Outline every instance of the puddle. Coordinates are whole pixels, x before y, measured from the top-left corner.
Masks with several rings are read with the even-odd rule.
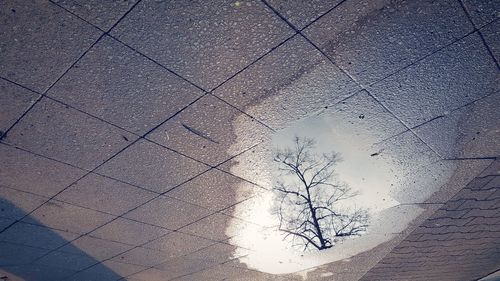
[[[403,133],[394,129],[386,135],[381,134],[376,124],[386,125],[380,115],[374,105],[359,104],[360,100],[348,100],[330,108],[318,110],[310,116],[293,122],[277,132],[252,152],[241,155],[231,168],[231,172],[259,184],[270,191],[236,206],[233,215],[257,224],[228,226],[225,233],[231,237],[229,243],[241,247],[232,255],[249,268],[272,274],[283,274],[294,273],[303,275],[314,268],[325,264],[348,259],[359,254],[370,250],[394,238],[406,230],[409,224],[426,210],[414,203],[424,202],[448,180],[455,168],[452,164],[436,167],[438,158],[410,133]],[[342,208],[352,209],[357,208],[366,210],[369,215],[368,227],[358,235],[345,237],[333,243],[332,247],[321,251],[294,246],[284,232],[279,230],[280,219],[275,212],[280,201],[273,190],[279,178],[283,180],[273,159],[277,148],[293,147],[294,136],[314,138],[316,145],[313,152],[318,154],[336,152],[342,160],[335,164],[335,180],[346,184],[358,195],[342,202]],[[363,99],[362,103],[376,103],[362,92],[353,99]],[[353,112],[352,108],[356,106],[367,109],[365,113]],[[243,130],[236,121],[236,131]],[[428,174],[421,175],[430,169]]]
[[[381,152],[373,152],[371,140],[366,138],[360,138],[343,126],[336,125],[337,121],[327,111],[322,114],[307,118],[295,123],[290,127],[282,130],[273,136],[272,141],[272,147],[293,147],[293,141],[295,136],[302,138],[308,137],[314,139],[316,145],[312,153],[319,154],[334,152],[338,154],[340,158],[335,167],[335,178],[351,187],[353,191],[360,194],[354,198],[356,204],[370,209],[374,212],[386,209],[395,206],[399,203],[389,196],[389,188],[392,184],[394,167],[389,163],[382,161],[373,154]]]
[[[452,156],[460,151],[476,151],[482,142],[462,144],[464,140],[455,129],[465,132],[477,132],[468,126],[479,126],[467,116],[477,116],[475,107],[452,113],[452,118],[440,121],[446,122],[445,141],[440,142],[440,132],[436,132],[437,137],[424,140],[430,147],[404,126],[367,92],[359,89],[338,88],[343,82],[329,64],[318,63],[282,87],[258,97],[242,110],[277,130],[273,135],[269,134],[264,142],[235,158],[226,168],[233,174],[259,185],[268,191],[235,206],[232,215],[251,223],[243,225],[235,221],[226,228],[226,235],[230,237],[230,244],[240,247],[232,255],[249,268],[271,274],[293,274],[300,278],[340,272],[346,267],[354,272],[364,272],[377,262],[408,234],[410,230],[433,212],[441,202],[445,202],[474,177],[477,172],[489,165],[490,161],[446,161],[430,148],[448,147]],[[291,147],[295,136],[313,138],[317,144],[313,151],[319,154],[333,152],[338,153],[342,160],[335,165],[335,179],[346,184],[359,195],[341,203],[343,208],[365,208],[369,215],[368,227],[356,236],[351,236],[334,242],[333,247],[319,251],[314,249],[303,251],[303,247],[294,247],[289,239],[284,239],[284,232],[279,230],[280,219],[276,214],[276,207],[280,201],[272,191],[280,177],[274,161],[275,148]],[[252,135],[242,118],[232,122],[237,141],[233,145],[235,153]],[[460,121],[462,115],[470,119]],[[355,260],[370,261],[361,264]],[[240,196],[236,201],[241,201],[245,196]]]

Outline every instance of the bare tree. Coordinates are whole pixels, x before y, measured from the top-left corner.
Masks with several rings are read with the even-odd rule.
[[[366,209],[359,209],[342,205],[343,201],[358,195],[347,185],[335,181],[335,165],[340,159],[337,153],[320,154],[314,153],[315,143],[314,139],[294,137],[294,148],[277,149],[274,160],[278,165],[281,176],[274,187],[280,199],[276,211],[280,219],[280,230],[286,233],[286,237],[291,237],[295,245],[303,246],[305,250],[311,247],[321,250],[331,248],[336,241],[344,237],[359,235],[365,231],[368,223],[368,213]]]

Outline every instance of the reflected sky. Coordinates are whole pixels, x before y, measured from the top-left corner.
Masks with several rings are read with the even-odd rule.
[[[273,147],[292,147],[294,136],[315,138],[316,144],[315,153],[327,153],[333,151],[340,154],[342,161],[337,162],[336,169],[336,177],[339,181],[347,183],[354,191],[359,193],[354,202],[350,202],[350,204],[355,204],[371,209],[373,213],[396,205],[399,203],[389,196],[389,188],[392,183],[392,168],[390,164],[379,160],[376,155],[372,156],[371,147],[374,143],[369,139],[357,136],[347,128],[338,123],[331,115],[325,114],[320,114],[300,121],[274,135],[272,141]]]
[[[403,181],[399,180],[404,176],[397,166],[397,161],[388,157],[378,157],[385,152],[376,145],[380,140],[371,138],[369,133],[364,134],[355,128],[355,125],[349,122],[338,121],[334,113],[327,110],[299,121],[276,133],[267,145],[276,148],[293,147],[294,136],[314,138],[316,142],[315,153],[327,153],[333,151],[340,154],[342,160],[336,166],[336,180],[347,183],[359,195],[343,203],[347,208],[355,206],[368,209],[371,218],[365,234],[339,241],[333,248],[320,251],[303,251],[294,247],[277,228],[280,219],[271,211],[276,204],[276,196],[271,192],[266,192],[256,199],[236,206],[235,217],[251,216],[251,220],[268,227],[250,225],[245,228],[230,226],[225,233],[232,237],[231,243],[250,250],[238,252],[234,256],[242,256],[239,261],[246,263],[248,267],[269,273],[277,274],[303,272],[320,265],[349,258],[355,255],[373,248],[380,244],[388,241],[404,230],[413,219],[424,211],[417,205],[401,205],[402,201],[396,200],[394,194],[401,193]],[[277,165],[269,164],[261,169],[271,169],[271,179],[278,179]],[[266,188],[271,189],[273,185],[273,180],[268,180]],[[273,158],[273,154],[268,154],[269,159]],[[239,172],[246,167],[238,167]],[[434,190],[432,186],[428,190]]]

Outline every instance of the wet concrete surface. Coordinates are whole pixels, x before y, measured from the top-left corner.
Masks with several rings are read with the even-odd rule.
[[[191,3],[162,1],[34,1],[7,1],[0,5],[0,136],[0,277],[9,280],[342,280],[477,280],[498,270],[499,234],[500,120],[498,110],[500,101],[498,51],[499,1],[195,1]],[[387,167],[388,174],[373,173],[388,181],[383,193],[398,203],[379,212],[374,223],[387,226],[365,235],[378,243],[364,244],[362,236],[344,241],[359,245],[355,250],[339,246],[315,262],[303,259],[294,270],[279,274],[261,266],[278,261],[272,252],[263,257],[250,233],[264,233],[277,224],[269,215],[267,202],[276,178],[273,172],[273,138],[304,126],[298,133],[305,133],[311,118],[324,118],[329,130],[354,148],[343,153],[345,160],[363,154],[376,166]],[[351,174],[363,178],[369,171],[359,165]]]

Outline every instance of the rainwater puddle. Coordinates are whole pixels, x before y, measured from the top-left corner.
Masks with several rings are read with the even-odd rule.
[[[432,180],[422,180],[422,174],[415,171],[427,166],[431,167],[437,160],[424,153],[414,156],[427,159],[408,164],[406,150],[399,151],[397,141],[394,149],[383,141],[377,132],[370,130],[369,126],[360,128],[351,119],[340,117],[345,112],[334,109],[323,109],[310,116],[294,122],[280,130],[252,152],[242,155],[231,169],[233,173],[257,183],[269,191],[236,206],[233,215],[254,223],[249,225],[233,224],[226,229],[226,234],[231,237],[230,243],[239,247],[233,256],[250,268],[272,274],[303,273],[312,268],[336,261],[347,260],[356,255],[370,250],[390,240],[405,230],[412,221],[424,211],[416,202],[422,202],[441,187],[451,175],[453,167],[445,167],[437,173],[432,173]],[[294,137],[314,139],[315,145],[311,152],[319,155],[331,152],[335,152],[339,158],[334,167],[333,182],[347,185],[356,196],[333,204],[343,210],[364,209],[369,217],[365,228],[356,235],[341,237],[329,237],[332,248],[320,250],[310,246],[304,251],[304,245],[290,239],[297,235],[287,235],[280,227],[279,207],[282,198],[274,188],[280,180],[290,186],[298,179],[294,175],[285,176],[279,171],[277,162],[273,161],[277,149],[294,148]],[[355,116],[363,122],[364,114]],[[416,192],[407,192],[413,188]],[[404,144],[411,146],[411,141]],[[418,151],[410,146],[411,151]]]

